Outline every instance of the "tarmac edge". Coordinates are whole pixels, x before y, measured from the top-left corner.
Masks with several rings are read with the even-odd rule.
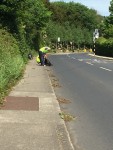
[[[75,150],[74,146],[73,145],[68,131],[65,123],[64,120],[61,119],[62,125],[63,123],[65,135],[67,135],[67,136],[66,140],[67,138],[66,142],[68,142],[71,148],[71,150]],[[47,71],[47,69],[45,69],[49,82],[51,86],[51,88],[53,92],[54,96],[56,100],[55,101],[56,104],[54,104],[58,106],[57,109],[58,107],[58,112],[61,112],[60,106],[57,100],[57,98],[53,87],[52,84],[51,80]],[[64,147],[64,146],[63,145],[63,147]]]

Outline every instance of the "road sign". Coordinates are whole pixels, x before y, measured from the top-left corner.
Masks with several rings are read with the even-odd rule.
[[[60,37],[58,37],[58,42],[60,42]]]

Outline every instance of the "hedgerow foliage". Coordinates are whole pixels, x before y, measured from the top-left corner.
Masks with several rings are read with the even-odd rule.
[[[106,17],[105,16],[103,20],[100,24],[99,30],[100,34],[100,38],[97,40],[96,41],[96,54],[100,55],[105,56],[113,57],[113,0],[110,1],[110,5],[109,9],[110,15]]]
[[[4,96],[4,95],[9,88],[9,84],[13,83],[11,82],[17,79],[20,75],[24,66],[24,62],[20,52],[19,49],[18,44],[15,38],[10,34],[4,30],[2,29],[0,29],[0,98],[3,98]]]

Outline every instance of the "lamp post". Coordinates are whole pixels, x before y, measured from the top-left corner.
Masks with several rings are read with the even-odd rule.
[[[100,38],[99,37],[99,33],[98,29],[94,29],[96,30],[93,32],[93,42],[94,46],[93,44],[94,48],[93,49],[95,55],[95,45],[96,39]]]

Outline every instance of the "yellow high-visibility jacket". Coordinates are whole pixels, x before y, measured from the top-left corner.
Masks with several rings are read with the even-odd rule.
[[[43,47],[39,50],[42,51],[43,53],[47,53],[50,48],[48,47]]]

